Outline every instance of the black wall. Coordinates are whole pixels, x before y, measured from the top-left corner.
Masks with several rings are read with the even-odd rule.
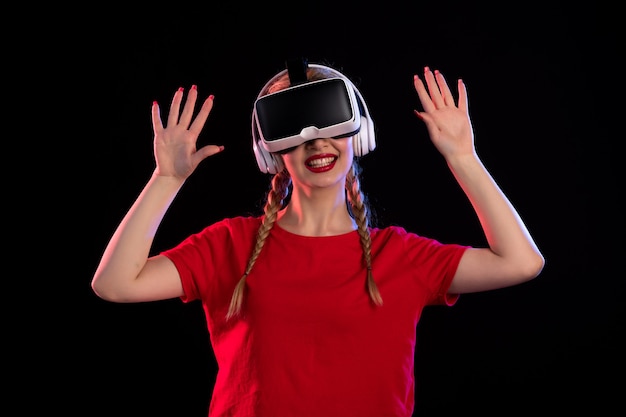
[[[184,305],[178,300],[136,305],[109,304],[90,292],[90,280],[109,237],[151,173],[153,167],[150,105],[157,99],[165,110],[176,88],[197,84],[201,95],[216,94],[215,107],[199,141],[226,145],[226,152],[204,162],[186,184],[160,227],[154,251],[169,247],[187,235],[223,217],[257,212],[270,178],[257,170],[251,147],[250,110],[261,86],[283,67],[286,57],[297,55],[336,66],[356,82],[376,123],[378,148],[364,159],[364,186],[382,224],[399,224],[410,230],[445,241],[479,245],[485,243],[476,217],[412,110],[420,105],[412,85],[412,76],[427,66],[440,69],[450,81],[462,76],[467,85],[478,153],[523,217],[547,260],[540,278],[514,288],[463,296],[454,308],[428,308],[419,324],[416,354],[416,416],[457,415],[462,412],[493,416],[537,412],[585,411],[600,416],[623,386],[608,376],[623,375],[622,345],[624,302],[623,270],[616,268],[624,253],[624,217],[617,201],[624,189],[617,177],[615,141],[594,122],[598,93],[619,84],[619,79],[607,80],[598,54],[594,11],[558,5],[519,3],[488,6],[408,3],[395,6],[386,2],[373,8],[360,3],[290,6],[233,4],[192,10],[174,4],[164,11],[142,13],[105,9],[73,20],[59,45],[70,51],[60,91],[66,90],[68,119],[80,119],[80,129],[73,129],[70,146],[81,156],[66,155],[77,167],[68,184],[77,203],[66,206],[78,230],[60,260],[60,271],[73,270],[63,282],[79,295],[58,304],[69,330],[54,344],[66,357],[60,369],[72,369],[72,388],[59,391],[55,401],[60,409],[78,408],[85,415],[150,415],[205,416],[216,370],[200,304]]]

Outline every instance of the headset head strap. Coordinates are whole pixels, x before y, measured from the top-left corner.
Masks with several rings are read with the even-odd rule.
[[[305,58],[300,57],[298,58],[290,58],[286,60],[286,65],[289,77],[291,87],[308,82],[307,76],[308,60]]]

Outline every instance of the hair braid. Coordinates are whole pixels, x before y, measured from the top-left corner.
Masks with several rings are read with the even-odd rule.
[[[284,201],[288,194],[291,178],[288,171],[284,170],[274,175],[271,182],[271,188],[268,193],[267,200],[264,207],[264,217],[257,233],[257,238],[251,255],[248,261],[246,269],[236,286],[234,290],[228,312],[226,318],[227,320],[241,313],[245,290],[246,280],[262,249],[271,229],[275,223],[278,211],[283,207]]]
[[[377,305],[382,306],[383,302],[382,298],[373,277],[372,268],[371,245],[371,237],[369,229],[369,213],[365,197],[361,190],[359,177],[360,169],[359,165],[355,161],[352,166],[346,177],[346,182],[345,186],[349,203],[350,203],[353,215],[357,224],[360,241],[363,251],[363,258],[365,263],[367,274],[366,287],[371,300]]]

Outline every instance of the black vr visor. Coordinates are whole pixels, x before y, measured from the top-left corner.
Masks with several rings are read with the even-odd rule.
[[[258,98],[254,105],[254,117],[262,146],[269,152],[279,152],[299,145],[307,141],[318,138],[338,138],[351,136],[359,132],[361,121],[360,111],[355,93],[349,82],[338,77],[304,83]]]

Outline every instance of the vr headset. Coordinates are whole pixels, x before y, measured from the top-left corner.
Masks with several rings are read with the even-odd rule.
[[[341,78],[329,78],[299,85],[264,96],[256,100],[254,107],[255,118],[262,146],[270,152],[280,152],[297,146],[307,141],[318,138],[338,138],[351,136],[359,132],[361,125],[361,115],[353,89]]]
[[[360,156],[375,148],[373,124],[361,95],[352,83],[342,74],[332,68],[300,61],[301,67],[296,70],[288,65],[288,69],[281,72],[268,81],[261,91],[254,104],[252,118],[253,147],[261,172],[275,173],[282,169],[282,159],[273,153],[281,153],[308,141],[319,138],[340,138],[354,136],[355,155]],[[291,87],[265,95],[266,90],[275,80],[284,75],[288,70]],[[306,77],[306,67],[317,67],[330,72],[333,77],[309,82]]]

